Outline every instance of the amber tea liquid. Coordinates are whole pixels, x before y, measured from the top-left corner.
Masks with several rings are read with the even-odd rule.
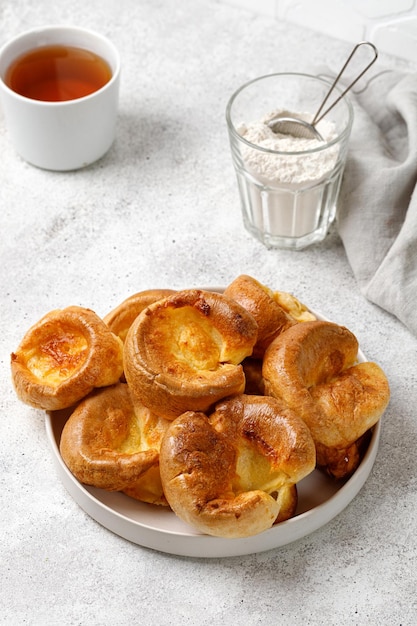
[[[29,51],[18,58],[11,64],[6,73],[5,80],[6,85],[17,93],[28,98],[45,101],[65,101],[84,97],[98,90],[106,84],[112,77],[111,69],[105,60],[91,51],[75,47],[63,45],[51,45]]]

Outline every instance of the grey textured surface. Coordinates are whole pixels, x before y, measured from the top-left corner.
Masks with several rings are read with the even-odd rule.
[[[213,2],[145,0],[72,0],[64,4],[50,1],[0,0],[0,43],[27,28],[48,23],[73,23],[93,28],[111,37],[121,51],[123,67],[118,132],[114,147],[101,161],[84,171],[62,174],[37,170],[16,157],[0,118],[1,171],[0,176],[0,282],[2,297],[1,331],[0,512],[0,623],[40,625],[214,624],[413,625],[416,619],[417,546],[416,391],[417,342],[399,322],[362,298],[335,229],[322,245],[300,252],[268,251],[243,230],[224,120],[225,103],[234,89],[250,78],[273,71],[300,70],[325,63],[340,66],[350,46],[345,43]],[[57,477],[45,433],[43,413],[19,403],[10,384],[9,356],[29,326],[51,309],[79,303],[103,315],[130,294],[145,288],[225,285],[241,273],[249,273],[271,287],[292,292],[314,308],[355,332],[366,355],[381,364],[391,381],[392,401],[384,417],[379,453],[372,474],[355,500],[335,519],[309,537],[270,552],[223,559],[193,559],[164,554],[129,543],[97,524],[72,500]],[[406,68],[404,62],[386,57],[379,62],[386,67]]]

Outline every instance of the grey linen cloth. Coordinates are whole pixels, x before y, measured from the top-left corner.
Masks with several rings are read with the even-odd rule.
[[[350,95],[355,115],[348,155],[340,196],[337,220],[337,227],[359,287],[366,298],[394,315],[417,336],[417,94],[417,73],[401,74],[392,70],[375,75],[362,93]]]

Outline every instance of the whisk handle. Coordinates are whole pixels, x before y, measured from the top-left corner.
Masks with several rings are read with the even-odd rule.
[[[345,95],[369,69],[377,59],[378,55],[377,48],[371,42],[363,41],[356,44],[350,54],[333,83],[330,89],[315,115],[315,116],[311,123],[313,126],[321,120]],[[371,47],[374,55],[370,62],[366,66],[326,110],[322,114],[321,112],[324,106],[325,105],[334,89],[344,73],[351,60],[359,48],[365,45]]]

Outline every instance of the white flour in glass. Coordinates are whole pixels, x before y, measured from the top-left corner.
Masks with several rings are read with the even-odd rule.
[[[241,150],[245,169],[250,175],[252,184],[247,184],[252,210],[251,219],[255,227],[273,237],[301,237],[315,230],[321,217],[323,210],[331,210],[326,206],[334,197],[333,189],[329,189],[329,177],[338,161],[339,149],[337,144],[322,150],[307,152],[322,147],[323,143],[316,139],[306,139],[276,133],[268,126],[268,122],[283,111],[274,111],[260,120],[247,124],[241,124],[238,131],[241,136],[259,149],[246,146]],[[317,128],[327,144],[337,137],[334,124],[326,120],[322,120]],[[302,117],[299,113],[291,115]]]

